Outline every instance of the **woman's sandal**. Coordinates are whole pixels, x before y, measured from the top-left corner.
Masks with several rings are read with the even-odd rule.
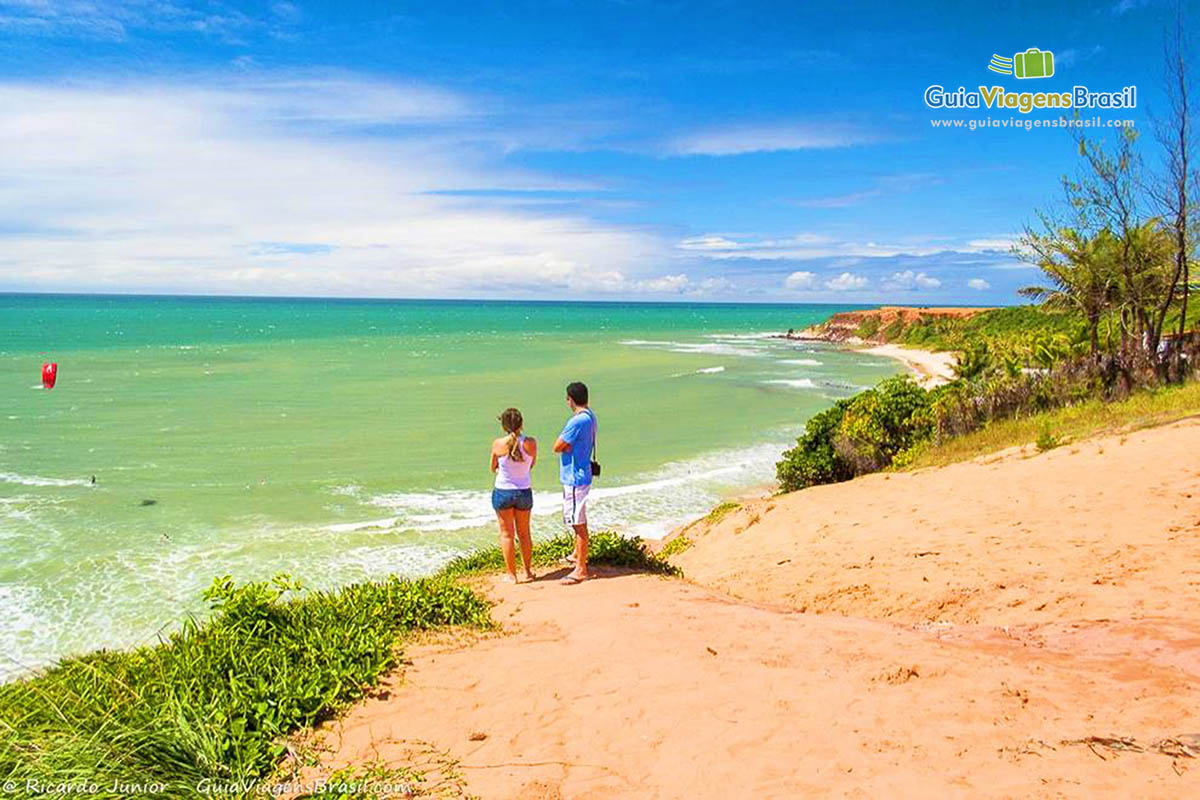
[[[560,584],[565,585],[576,585],[584,582],[588,578],[583,578],[572,575],[568,575],[560,580]]]

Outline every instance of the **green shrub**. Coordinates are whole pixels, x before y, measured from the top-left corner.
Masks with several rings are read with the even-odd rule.
[[[1062,444],[1061,438],[1055,434],[1047,427],[1041,430],[1036,440],[1035,445],[1039,452],[1045,452],[1058,447]]]
[[[807,422],[804,434],[798,439],[796,447],[784,452],[782,460],[775,465],[781,491],[788,492],[814,485],[831,483],[851,479],[853,475],[849,468],[837,458],[833,444],[833,439],[850,400],[841,400],[829,409],[814,416]]]
[[[874,388],[855,395],[846,408],[833,440],[836,457],[848,465],[855,476],[887,467],[896,455],[928,437],[932,429],[929,392],[916,385],[907,375],[884,380]]]
[[[814,485],[838,482],[888,466],[896,455],[928,437],[933,429],[930,393],[916,385],[908,375],[886,379],[874,388],[837,403],[831,408],[811,418],[795,447],[785,452],[776,469],[781,491],[792,491]]]

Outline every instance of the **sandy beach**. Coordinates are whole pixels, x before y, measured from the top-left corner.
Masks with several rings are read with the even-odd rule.
[[[550,579],[515,587],[484,581],[503,632],[469,639],[445,635],[406,650],[407,665],[376,696],[324,728],[322,765],[308,774],[380,759],[391,764],[457,762],[458,778],[448,790],[493,798],[880,796],[1021,797],[1179,797],[1194,786],[1200,717],[1200,627],[1191,612],[1200,596],[1200,473],[1188,468],[1200,443],[1200,422],[1189,422],[1084,442],[1042,454],[1015,450],[972,462],[910,474],[882,474],[750,503],[715,524],[695,523],[683,531],[694,544],[675,559],[686,581],[604,570],[593,581],[567,589]]]
[[[954,379],[955,354],[947,352],[936,352],[887,344],[863,348],[861,352],[892,358],[901,361],[913,372],[919,385],[925,388],[932,388],[949,382]]]

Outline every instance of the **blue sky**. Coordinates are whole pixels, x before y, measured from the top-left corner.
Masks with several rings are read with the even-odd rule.
[[[1022,118],[1012,111],[934,112],[922,102],[927,85],[1000,85],[1012,91],[1112,90],[1138,85],[1137,109],[1101,112],[1103,119],[1133,119],[1151,147],[1148,113],[1160,108],[1163,34],[1176,9],[1168,0],[1117,0],[1095,3],[948,3],[556,2],[499,4],[0,0],[0,290],[213,293],[289,295],[956,303],[1008,303],[1037,273],[1011,256],[1009,246],[1036,208],[1057,201],[1060,175],[1075,168],[1075,149],[1063,129],[932,129],[931,118]],[[1055,52],[1055,77],[1020,81],[985,69],[992,54],[1011,55],[1031,47]]]

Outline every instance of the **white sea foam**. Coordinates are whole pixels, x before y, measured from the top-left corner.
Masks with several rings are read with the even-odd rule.
[[[768,332],[746,333],[721,333],[705,334],[705,338],[719,339],[724,340],[755,340],[772,339],[778,337],[780,333],[767,331]]]
[[[800,378],[798,379],[775,379],[764,381],[766,384],[787,386],[794,388],[816,388],[812,379],[806,378]]]
[[[235,531],[224,530],[215,538],[199,523],[196,531],[172,531],[172,542],[149,536],[118,552],[71,557],[71,580],[47,587],[0,584],[0,605],[7,612],[0,621],[0,681],[63,656],[100,646],[125,647],[151,643],[175,628],[187,613],[205,614],[201,594],[212,574],[231,574],[239,581],[264,579],[286,570],[314,588],[330,588],[354,581],[394,574],[415,576],[432,572],[457,555],[494,540],[495,518],[487,489],[375,493],[348,481],[328,488],[347,506],[356,500],[389,510],[386,515],[364,514],[361,520],[309,527],[283,524],[258,516],[241,518]],[[623,534],[659,538],[673,527],[699,515],[737,488],[769,483],[780,451],[795,431],[790,428],[770,434],[775,440],[732,450],[718,450],[633,475],[627,485],[610,485],[618,476],[606,477],[593,488],[590,514],[594,530],[615,529]],[[535,492],[533,533],[540,540],[562,532],[559,494],[554,490]],[[29,531],[16,497],[0,503],[0,528],[10,528],[29,541]],[[128,576],[139,582],[137,591],[115,591],[114,576]],[[66,502],[30,491],[23,496],[39,502]]]
[[[770,442],[736,450],[711,452],[686,461],[673,462],[636,477],[635,483],[613,486],[597,483],[591,492],[593,519],[597,526],[614,527],[624,532],[647,536],[652,529],[661,535],[679,520],[691,517],[718,502],[728,488],[770,482],[774,462],[786,443],[786,435],[778,442]],[[377,531],[383,535],[399,531],[438,532],[488,528],[496,521],[490,502],[490,489],[387,493],[366,498],[367,503],[393,511],[392,516],[327,525],[326,532],[344,534]],[[560,508],[560,493],[536,491],[534,501],[535,534],[539,527],[549,531],[556,523]]]
[[[53,646],[47,640],[50,634],[46,621],[37,611],[37,592],[29,586],[17,585],[0,585],[0,606],[6,611],[0,626],[0,684],[29,671],[47,660],[49,650]]]
[[[785,364],[807,366],[818,366],[823,365],[821,361],[814,359],[781,359],[779,363]]]
[[[83,479],[67,479],[20,475],[12,472],[0,472],[0,482],[29,486],[51,487],[84,486],[89,486],[91,481]]]
[[[328,525],[326,529],[332,532],[343,533],[374,529],[386,530],[394,528],[401,518],[398,517],[389,517],[380,519],[349,523]]]
[[[725,371],[725,366],[716,366],[714,367],[702,368],[695,371],[696,374],[715,374],[720,373]]]
[[[690,342],[635,340],[623,340],[618,343],[629,346],[644,347],[682,353],[732,356],[745,357],[761,357],[767,354],[764,350],[722,342]]]

